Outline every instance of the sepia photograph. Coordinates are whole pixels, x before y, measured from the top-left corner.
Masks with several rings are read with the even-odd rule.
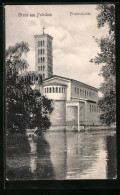
[[[116,66],[115,43],[115,4],[103,4],[53,5],[4,5],[5,15],[5,132],[6,146],[5,161],[5,177],[7,181],[46,180],[66,180],[117,179],[116,134]]]

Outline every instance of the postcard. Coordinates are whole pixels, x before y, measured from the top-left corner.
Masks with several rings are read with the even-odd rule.
[[[67,5],[5,5],[5,47],[6,51],[5,68],[5,90],[6,106],[5,111],[6,119],[5,123],[6,145],[6,181],[46,180],[61,180],[106,179],[117,179],[116,142],[116,100],[115,43],[115,4],[106,4],[89,4]]]

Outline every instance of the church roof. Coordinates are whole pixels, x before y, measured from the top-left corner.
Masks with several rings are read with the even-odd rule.
[[[47,83],[43,83],[44,86],[52,86],[50,85],[59,86],[65,86],[67,85],[56,82],[51,82],[49,83],[45,84]]]
[[[53,39],[53,37],[48,34],[42,34],[38,35],[34,35],[35,38],[42,38],[47,37],[51,39],[52,41]]]
[[[65,77],[60,76],[56,75],[54,75],[50,77],[45,79],[44,81],[46,81],[52,78],[56,78],[55,77],[67,80],[72,82],[76,82],[83,85],[87,87],[89,87],[97,91],[99,90],[99,89],[89,85],[76,80]]]

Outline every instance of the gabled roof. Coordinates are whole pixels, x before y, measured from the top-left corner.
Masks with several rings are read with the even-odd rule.
[[[89,85],[76,80],[65,77],[60,76],[56,75],[54,75],[50,77],[45,79],[44,81],[47,81],[51,79],[52,78],[57,78],[55,77],[67,80],[72,82],[76,82],[85,86],[93,89],[94,90],[98,91],[98,89],[94,87]]]
[[[53,75],[50,77],[43,80],[46,81],[52,78],[56,78],[55,77],[63,79],[68,80],[70,81],[71,79],[64,77],[56,75]]]

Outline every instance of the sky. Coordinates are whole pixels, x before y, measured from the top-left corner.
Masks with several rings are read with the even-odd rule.
[[[94,64],[88,61],[96,56],[100,51],[100,49],[95,41],[94,37],[98,38],[105,37],[108,33],[108,27],[106,26],[99,29],[98,30],[96,16],[98,15],[98,11],[95,9],[97,5],[5,5],[5,28],[6,48],[14,45],[18,42],[24,41],[28,42],[30,50],[27,55],[27,60],[29,64],[29,69],[27,70],[34,71],[35,69],[35,40],[34,35],[39,35],[43,33],[43,25],[45,28],[45,34],[50,34],[53,38],[53,74],[61,76],[66,77],[80,81],[92,86],[99,88],[103,81],[102,77],[98,75],[100,72],[100,66]],[[45,16],[45,14],[52,15],[50,16]]]

